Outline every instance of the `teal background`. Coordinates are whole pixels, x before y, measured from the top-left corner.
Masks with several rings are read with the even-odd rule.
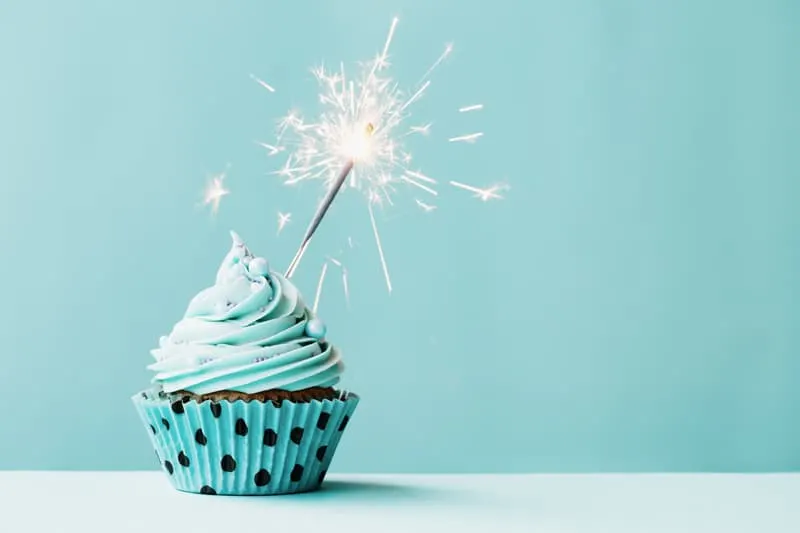
[[[378,215],[396,290],[386,293],[363,200],[351,193],[337,200],[295,279],[311,300],[322,261],[352,236],[359,245],[342,256],[351,271],[352,304],[346,308],[337,277],[330,278],[319,310],[349,364],[344,384],[364,397],[334,464],[335,470],[404,472],[641,471],[774,471],[800,468],[800,189],[798,35],[800,4],[793,1],[713,1],[358,0],[270,2],[40,1],[4,0],[0,5],[0,295],[2,426],[0,430],[0,469],[141,469],[157,467],[129,397],[148,383],[149,350],[181,315],[190,297],[209,284],[229,245],[228,229],[237,229],[252,248],[283,269],[293,254],[317,197],[315,189],[288,190],[267,174],[280,164],[252,142],[269,139],[273,123],[289,106],[316,109],[311,65],[369,58],[380,49],[393,14],[400,17],[392,58],[397,79],[412,84],[451,40],[457,47],[414,112],[418,122],[433,121],[432,139],[413,145],[417,163],[434,178],[486,184],[506,178],[512,188],[504,201],[484,203],[442,184],[439,210],[426,216],[413,206],[413,196]],[[216,219],[197,205],[207,177],[229,164],[229,189]],[[448,136],[484,130],[486,136],[473,146],[447,143]],[[276,237],[276,212],[291,211],[295,221]],[[279,90],[271,95],[248,79],[253,72]],[[458,106],[484,102],[483,112],[459,115]]]

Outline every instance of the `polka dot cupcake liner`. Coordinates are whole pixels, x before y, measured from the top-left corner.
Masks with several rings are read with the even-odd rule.
[[[277,407],[271,402],[249,401],[190,401],[185,403],[177,399],[171,400],[153,391],[145,391],[134,396],[133,401],[149,435],[162,468],[175,488],[181,491],[213,495],[269,495],[314,491],[321,485],[343,433],[359,401],[357,394],[345,393],[335,400],[316,400],[300,403],[284,401]]]

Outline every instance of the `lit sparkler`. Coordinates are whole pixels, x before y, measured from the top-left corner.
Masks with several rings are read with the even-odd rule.
[[[374,211],[374,205],[393,204],[393,197],[401,186],[408,186],[433,197],[437,197],[437,180],[410,167],[412,156],[402,143],[410,135],[429,135],[431,124],[408,125],[411,106],[423,97],[431,85],[430,75],[453,52],[453,44],[447,44],[443,52],[424,73],[411,91],[404,91],[387,72],[389,65],[389,51],[399,19],[393,18],[382,52],[365,64],[361,72],[352,79],[341,64],[337,70],[319,67],[312,71],[320,86],[319,101],[323,109],[318,118],[307,123],[298,111],[291,111],[278,122],[276,141],[270,144],[260,143],[272,156],[286,150],[287,157],[282,167],[275,172],[288,186],[307,181],[321,181],[326,192],[286,273],[290,278],[302,258],[318,226],[340,189],[351,188],[361,192],[367,200],[368,214],[387,288],[391,293],[392,283]],[[449,138],[450,142],[474,142],[484,134],[480,132]],[[416,203],[425,213],[436,209],[434,205],[415,198]],[[463,112],[482,109],[481,103],[459,109]],[[258,78],[252,77],[261,85],[274,92],[273,88]]]

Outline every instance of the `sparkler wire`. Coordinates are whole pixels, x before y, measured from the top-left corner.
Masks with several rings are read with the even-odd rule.
[[[317,210],[308,227],[298,250],[291,262],[286,272],[285,277],[290,280],[306,250],[313,236],[342,186],[353,167],[355,162],[351,159],[345,164],[337,178],[332,184]]]

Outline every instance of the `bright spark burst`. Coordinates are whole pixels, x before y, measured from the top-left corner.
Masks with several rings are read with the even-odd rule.
[[[320,87],[318,98],[321,109],[319,116],[308,121],[295,109],[278,121],[275,141],[271,144],[259,143],[273,155],[286,151],[285,163],[273,173],[280,177],[285,185],[295,185],[304,182],[321,182],[325,191],[330,190],[345,165],[353,162],[353,167],[342,188],[357,190],[366,198],[370,223],[387,288],[391,293],[392,283],[373,206],[394,205],[393,199],[402,187],[410,187],[417,192],[423,192],[432,197],[438,196],[437,180],[411,167],[412,155],[403,142],[410,136],[428,136],[432,123],[409,125],[410,110],[426,93],[431,85],[430,76],[453,51],[453,44],[448,44],[410,91],[406,91],[388,74],[390,49],[399,19],[393,18],[382,51],[375,57],[361,65],[362,69],[353,76],[347,73],[343,64],[335,68],[320,66],[311,70]],[[449,138],[450,142],[475,142],[483,132]],[[414,197],[417,205],[426,213],[437,207]],[[269,90],[274,91],[268,84],[253,76],[256,81]],[[461,109],[472,110],[482,108],[482,103]]]
[[[277,233],[280,234],[288,223],[290,222],[291,218],[291,213],[283,213],[279,211],[277,214],[278,216],[278,228]]]
[[[211,178],[204,192],[203,198],[203,205],[211,205],[211,210],[213,215],[217,214],[221,198],[231,193],[224,185],[225,173],[220,173]]]

